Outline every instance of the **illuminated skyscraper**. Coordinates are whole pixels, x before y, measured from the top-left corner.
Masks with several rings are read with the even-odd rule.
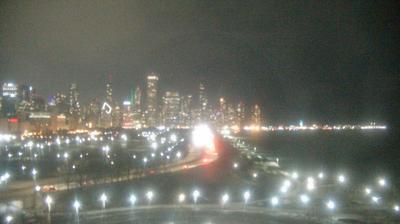
[[[134,113],[136,113],[138,115],[142,114],[141,113],[141,104],[142,92],[139,86],[138,86],[135,91],[134,94],[132,102]]]
[[[251,118],[252,125],[259,127],[261,126],[261,110],[259,106],[259,105],[256,104],[253,109],[252,114],[252,120]]]
[[[208,100],[206,96],[205,89],[205,85],[204,87],[203,83],[200,83],[199,88],[199,104],[200,114],[200,120],[206,120],[210,119],[208,117],[207,109],[208,111]]]
[[[73,116],[79,115],[80,110],[79,97],[79,93],[77,88],[77,84],[73,83],[71,83],[69,89],[69,114]]]
[[[244,126],[245,118],[245,107],[243,102],[239,102],[241,103],[238,103],[236,110],[236,114],[237,120],[236,124],[240,127]]]
[[[181,97],[181,103],[180,120],[180,124],[183,126],[188,127],[192,126],[192,95],[187,95],[183,97]]]
[[[162,112],[163,124],[168,127],[174,128],[178,126],[179,126],[180,122],[179,116],[180,112],[180,97],[178,92],[167,91],[164,96],[163,99],[163,107]]]
[[[112,86],[111,82],[110,82],[106,84],[106,102],[110,105],[112,105]]]
[[[149,127],[153,127],[157,125],[158,117],[157,111],[158,105],[157,97],[158,87],[158,76],[154,73],[152,73],[147,76],[147,80],[146,99],[147,106],[146,104],[146,125]]]
[[[80,114],[81,110],[79,100],[79,94],[77,86],[75,83],[71,83],[69,87],[69,111],[68,109],[69,115],[69,120],[70,128],[75,129],[80,122]]]
[[[3,116],[8,117],[12,117],[16,116],[16,109],[18,101],[17,99],[18,97],[18,88],[16,84],[12,83],[4,83],[2,87],[2,105],[1,107]]]
[[[18,95],[18,86],[14,83],[4,83],[2,87],[2,95],[3,97],[16,98]]]

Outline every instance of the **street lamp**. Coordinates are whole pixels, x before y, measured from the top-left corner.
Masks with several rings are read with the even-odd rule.
[[[73,206],[75,210],[76,215],[77,223],[79,223],[79,210],[81,206],[81,203],[77,200],[75,200],[73,204]]]
[[[102,193],[100,197],[100,200],[102,203],[103,210],[105,208],[106,204],[106,203],[108,199],[107,195],[104,193]]]
[[[13,218],[11,215],[7,215],[5,218],[5,223],[9,224],[10,223],[12,222]]]
[[[194,190],[192,194],[193,200],[196,205],[198,199],[200,196],[200,192],[198,190]]]
[[[344,175],[340,174],[337,179],[340,184],[344,184],[346,181],[346,177]]]
[[[336,205],[334,201],[330,200],[326,203],[326,207],[330,210],[334,210],[336,207]]]
[[[184,202],[186,197],[184,193],[180,193],[178,196],[178,201],[179,203],[183,203]]]
[[[229,200],[229,196],[226,192],[225,195],[224,193],[221,199],[222,208]]]
[[[45,203],[47,204],[48,210],[48,218],[50,224],[51,222],[51,218],[50,214],[51,210],[51,205],[53,202],[53,200],[51,196],[47,195],[45,199]]]
[[[31,174],[32,172],[33,179],[36,180],[36,178],[38,171],[34,168],[33,167]]]
[[[250,192],[249,191],[245,191],[243,194],[243,198],[246,206],[246,203],[247,205],[249,198],[250,200]]]
[[[308,204],[308,203],[310,200],[309,196],[305,194],[301,194],[303,195],[300,195],[300,201],[304,204]]]
[[[270,201],[271,205],[274,207],[278,205],[279,203],[279,198],[275,196],[271,198]]]
[[[396,204],[393,206],[393,210],[397,213],[400,212],[400,206]]]
[[[318,175],[319,180],[320,179],[324,179],[324,173],[322,172],[321,171]]]
[[[132,206],[134,206],[136,203],[137,199],[135,195],[133,194],[131,194],[129,198],[129,201]]]
[[[372,190],[368,187],[366,187],[365,190],[364,190],[366,195],[367,195],[371,194]]]
[[[379,178],[378,183],[380,187],[385,187],[387,184],[386,180],[383,178]]]
[[[147,191],[146,193],[146,197],[148,201],[149,205],[150,204],[154,196],[154,195],[153,191]]]

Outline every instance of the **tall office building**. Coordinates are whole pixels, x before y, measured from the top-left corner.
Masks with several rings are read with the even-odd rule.
[[[252,125],[260,127],[261,125],[261,110],[259,106],[259,105],[256,104],[253,109],[252,114]]]
[[[158,89],[158,76],[154,73],[152,73],[147,76],[146,103],[147,103],[146,108],[146,125],[149,127],[153,127],[157,125],[158,119],[157,109],[158,107],[157,95]]]
[[[134,93],[133,100],[132,99],[134,113],[138,114],[139,116],[141,113],[141,103],[142,93],[140,87],[138,86],[135,91]]]
[[[179,117],[180,111],[180,101],[181,99],[178,92],[168,91],[164,94],[163,101],[163,107],[162,112],[163,124],[167,127],[175,128],[179,126],[180,124],[180,115]]]
[[[77,128],[77,127],[80,122],[80,118],[81,120],[80,114],[81,110],[79,100],[79,94],[77,86],[77,84],[73,83],[69,85],[69,124],[71,129],[73,129]]]
[[[112,103],[112,86],[111,82],[110,82],[106,84],[106,102],[111,105]]]
[[[237,120],[236,124],[240,127],[244,126],[245,118],[245,107],[243,102],[239,102],[236,109],[236,114]]]
[[[2,111],[2,115],[6,117],[12,117],[16,116],[16,109],[18,102],[18,86],[14,83],[4,83],[2,86],[2,107],[1,105]]]
[[[205,89],[205,87],[203,83],[200,83],[199,86],[199,104],[200,120],[205,121],[209,119],[208,116],[207,109],[208,111],[208,100],[206,96]]]
[[[185,127],[191,127],[192,125],[192,95],[187,95],[183,97],[181,97],[181,108],[180,115],[181,125]]]

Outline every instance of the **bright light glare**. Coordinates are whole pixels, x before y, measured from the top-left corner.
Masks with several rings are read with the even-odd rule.
[[[308,177],[307,180],[307,182],[306,187],[308,191],[313,191],[315,188],[315,182],[313,178],[312,177]]]
[[[100,197],[100,201],[103,203],[103,207],[104,206],[108,199],[107,195],[104,193],[102,193]]]
[[[346,177],[343,175],[339,175],[338,178],[338,182],[342,184],[346,182]]]
[[[151,202],[154,196],[154,195],[153,191],[148,191],[146,194],[146,198],[147,198],[149,202]]]
[[[271,198],[270,202],[272,206],[277,206],[279,203],[279,198],[275,196]]]
[[[323,179],[324,177],[324,173],[322,172],[321,171],[318,175],[319,180],[320,179]]]
[[[299,176],[297,172],[293,172],[291,176],[293,179],[298,179]]]
[[[309,196],[305,194],[301,194],[303,195],[300,195],[300,200],[303,204],[307,204],[310,200]]]
[[[372,196],[371,200],[372,198],[372,202],[377,203],[379,203],[380,199],[380,198],[376,196]]]
[[[10,223],[13,219],[13,217],[9,215],[7,215],[5,219],[6,223]]]
[[[222,196],[221,201],[222,205],[225,205],[229,200],[229,195],[226,193]]]
[[[384,178],[380,178],[378,181],[378,184],[382,187],[386,186],[386,184],[387,184],[385,179]]]
[[[76,200],[75,200],[73,204],[74,209],[75,207],[76,212],[78,212],[81,206],[80,202]]]
[[[197,201],[200,196],[200,192],[198,190],[194,190],[192,194],[194,202],[195,203],[197,203]]]
[[[129,202],[130,202],[132,206],[135,205],[135,204],[137,200],[136,196],[133,194],[131,194],[129,198]]]
[[[194,129],[192,133],[192,141],[194,146],[198,148],[205,147],[209,148],[207,149],[212,149],[214,146],[214,135],[210,128],[206,125],[204,124],[200,124],[202,125],[197,125]]]
[[[249,191],[245,191],[243,195],[244,200],[247,205],[249,198],[250,200],[250,192]]]
[[[52,200],[51,196],[48,195],[45,199],[46,204],[49,206],[53,203],[53,198]]]
[[[178,195],[178,201],[179,203],[183,203],[184,202],[186,197],[185,194],[182,193]]]
[[[399,212],[400,210],[400,206],[396,204],[393,206],[393,210],[396,212]]]
[[[326,203],[326,207],[330,210],[332,210],[336,208],[336,205],[334,201],[330,200]]]
[[[372,190],[370,188],[366,187],[365,190],[364,190],[366,195],[367,195],[371,194]]]

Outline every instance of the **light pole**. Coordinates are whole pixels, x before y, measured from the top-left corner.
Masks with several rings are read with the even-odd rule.
[[[146,197],[148,201],[149,206],[150,205],[153,199],[154,195],[153,191],[147,191],[146,193]]]
[[[186,197],[184,193],[182,193],[178,195],[178,202],[181,204],[185,201]]]
[[[48,210],[48,222],[51,223],[51,205],[53,202],[53,200],[51,196],[47,195],[45,199],[45,203],[47,204]]]
[[[245,191],[243,194],[243,198],[245,203],[245,207],[247,205],[250,198],[250,192],[249,191]]]
[[[79,224],[79,210],[81,206],[80,202],[77,200],[75,200],[73,204],[74,210],[75,208],[76,219],[78,224]]]
[[[200,197],[200,193],[199,190],[194,190],[192,194],[193,200],[195,205],[196,203],[197,205],[198,198]]]
[[[221,198],[221,202],[222,208],[228,203],[229,199],[229,196],[226,192]]]
[[[13,221],[13,217],[11,215],[7,215],[5,218],[5,223],[9,224]]]

